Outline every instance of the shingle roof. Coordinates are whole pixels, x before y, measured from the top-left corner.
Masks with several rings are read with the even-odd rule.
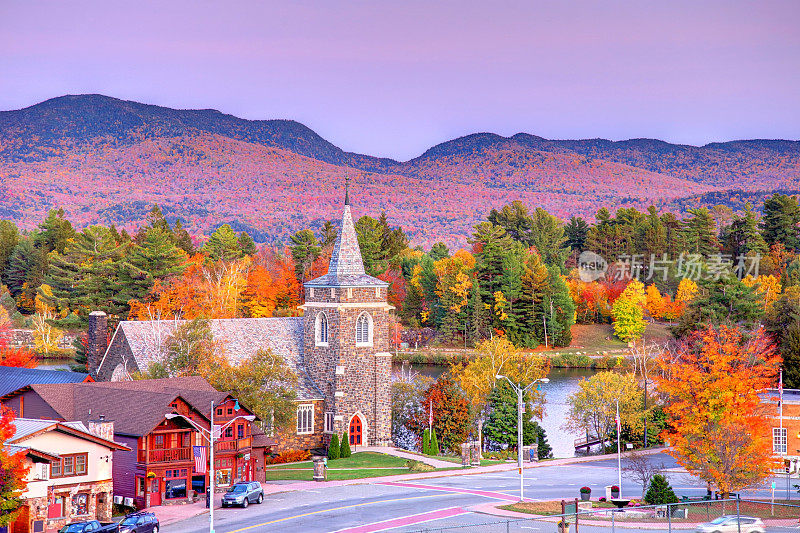
[[[230,361],[238,363],[252,356],[260,349],[269,349],[274,353],[281,356],[298,376],[297,395],[299,399],[321,399],[323,395],[306,371],[303,362],[303,317],[282,317],[280,318],[256,318],[214,319],[209,321],[214,340],[220,342],[225,351],[225,355]],[[144,369],[161,358],[160,349],[155,349],[185,321],[179,320],[163,320],[159,321],[124,321],[119,324],[139,368]]]
[[[112,448],[123,449],[128,449],[126,446],[109,441],[91,433],[83,423],[79,421],[72,421],[62,422],[51,420],[20,418],[16,418],[13,423],[15,427],[15,432],[12,438],[4,444],[7,445],[15,445],[22,448],[36,450],[35,448],[27,447],[22,443],[30,437],[40,432],[53,430],[63,432],[102,444]],[[74,384],[69,384],[63,385],[55,384],[55,386],[71,386]],[[42,453],[54,453],[52,452],[42,451]],[[60,450],[53,450],[56,453]]]
[[[82,382],[88,378],[87,374],[66,371],[24,368],[0,366],[0,397],[29,385],[33,384],[48,383],[73,383]]]
[[[387,283],[366,274],[355,228],[352,219],[350,205],[345,205],[341,226],[332,254],[327,274],[307,282],[304,286],[325,287],[387,287]]]

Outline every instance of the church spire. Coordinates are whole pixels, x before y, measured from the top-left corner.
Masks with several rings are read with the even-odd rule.
[[[346,178],[346,187],[345,202],[345,206],[349,206],[350,205],[349,194],[349,186],[350,178],[348,175]]]

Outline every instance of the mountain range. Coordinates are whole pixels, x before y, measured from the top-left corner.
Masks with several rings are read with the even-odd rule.
[[[405,228],[415,244],[429,245],[439,240],[462,246],[476,223],[485,218],[488,211],[519,199],[532,208],[541,207],[566,220],[571,214],[592,218],[599,207],[657,207],[678,212],[690,207],[723,203],[740,208],[746,200],[757,204],[774,191],[800,191],[800,142],[788,140],[743,140],[695,146],[672,144],[655,139],[607,140],[550,140],[523,132],[507,138],[493,133],[477,133],[445,142],[406,162],[343,151],[301,123],[289,120],[245,120],[213,110],[179,110],[96,95],[70,95],[51,99],[24,109],[0,112],[0,218],[12,218],[24,227],[36,226],[48,209],[63,207],[78,225],[100,223],[132,228],[138,226],[153,203],[158,203],[171,220],[181,219],[191,232],[202,236],[225,222],[261,241],[284,240],[297,229],[317,227],[340,213],[345,177],[352,178],[354,214],[376,216],[384,209],[390,221]]]

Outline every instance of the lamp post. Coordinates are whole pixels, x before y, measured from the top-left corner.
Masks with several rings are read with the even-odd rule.
[[[192,426],[209,442],[210,452],[209,485],[209,532],[214,533],[214,502],[213,502],[215,486],[214,471],[214,446],[215,442],[214,419],[214,411],[215,407],[213,399],[211,405],[211,417],[210,419],[211,427],[210,431],[199,425],[191,419],[183,415],[175,413],[164,414],[166,419],[171,419],[181,418],[187,422]],[[219,428],[219,434],[232,423],[240,418],[250,422],[254,421],[256,417],[252,415],[243,415],[235,417]],[[237,399],[235,405],[235,410],[239,411],[239,404]]]
[[[522,414],[524,407],[523,399],[525,395],[531,387],[538,383],[548,383],[549,379],[545,377],[533,381],[524,387],[511,381],[507,376],[498,374],[495,379],[506,379],[517,394],[517,436],[518,458],[518,467],[520,478],[520,502],[524,501],[523,493],[524,489],[523,464],[522,452],[523,438],[523,423]]]

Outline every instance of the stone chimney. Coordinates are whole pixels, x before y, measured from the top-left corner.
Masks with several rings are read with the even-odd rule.
[[[112,441],[114,440],[114,421],[106,421],[102,414],[97,420],[88,420],[88,427],[89,433],[107,440]]]
[[[93,311],[88,318],[87,347],[87,358],[89,373],[93,378],[96,378],[97,372],[108,345],[107,316],[105,312],[101,311]]]

